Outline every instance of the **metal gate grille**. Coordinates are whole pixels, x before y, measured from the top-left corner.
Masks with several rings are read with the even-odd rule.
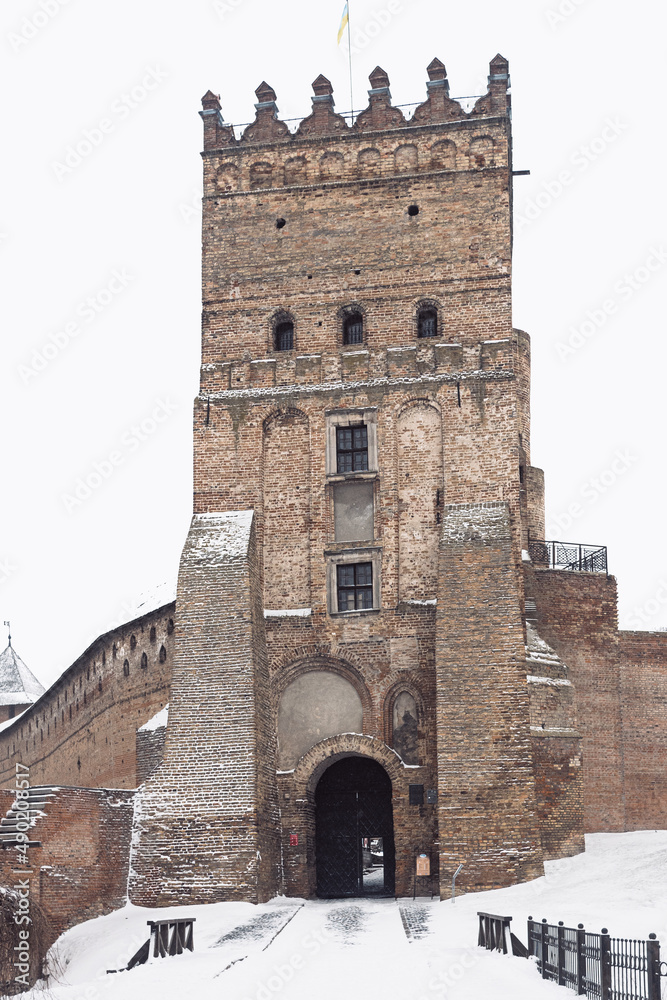
[[[391,797],[391,782],[382,767],[372,760],[360,757],[351,757],[333,764],[321,778],[316,791],[316,855],[318,896],[326,898],[372,895],[394,895],[395,859]],[[382,838],[384,857],[384,881],[372,889],[364,888],[363,839]]]

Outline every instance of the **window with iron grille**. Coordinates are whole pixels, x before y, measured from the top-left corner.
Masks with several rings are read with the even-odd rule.
[[[337,473],[368,471],[369,467],[368,460],[368,439],[367,428],[365,424],[336,427],[336,443]]]
[[[362,344],[364,340],[363,331],[363,316],[359,313],[352,313],[345,318],[343,328],[343,342],[345,345],[358,344]]]
[[[437,336],[437,310],[432,308],[424,308],[419,311],[418,318],[418,336],[421,338],[431,338]]]
[[[274,347],[276,351],[287,351],[293,349],[294,331],[294,324],[290,321],[283,321],[276,325],[274,333]]]
[[[337,608],[339,612],[364,609],[373,609],[373,595],[372,562],[337,565]]]

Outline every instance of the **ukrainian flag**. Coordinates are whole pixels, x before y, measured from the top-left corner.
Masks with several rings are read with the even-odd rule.
[[[341,39],[343,35],[345,29],[349,22],[349,7],[348,2],[346,2],[343,13],[338,33],[338,44],[340,44]]]

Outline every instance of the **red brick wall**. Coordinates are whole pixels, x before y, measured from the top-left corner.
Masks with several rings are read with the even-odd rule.
[[[181,560],[177,598],[178,628],[164,759],[138,795],[137,828],[141,838],[133,857],[132,901],[144,906],[237,899],[261,902],[275,894],[278,888],[279,838],[275,775],[275,728],[269,691],[261,586],[252,511],[237,515],[221,514],[194,517]]]
[[[40,904],[51,924],[54,939],[69,927],[121,907],[126,901],[134,793],[130,791],[62,787],[54,790],[42,816],[29,831],[30,840],[41,841],[41,846],[27,849],[31,875],[15,874],[23,868],[14,849],[0,850],[0,884],[12,887],[17,879],[27,877],[30,882],[30,898]],[[13,795],[7,791],[0,791],[0,814],[6,814],[13,801]]]
[[[86,787],[133,788],[137,786],[136,731],[168,702],[172,656],[174,603],[107,633],[97,639],[25,713],[0,734],[0,787],[13,787],[16,762],[29,765],[32,783],[76,785]]]
[[[537,631],[558,653],[569,669],[569,677],[576,691],[578,724],[583,740],[584,818],[586,831],[617,831],[625,829],[624,808],[624,773],[620,686],[621,682],[617,625],[617,595],[615,579],[603,574],[535,569],[526,572],[526,597],[534,599],[537,607]]]
[[[620,631],[619,635],[620,685],[625,783],[625,829],[667,829],[667,772],[665,766],[667,758],[667,633],[629,632]]]
[[[522,593],[515,567],[508,505],[498,503],[481,505],[452,505],[445,508],[441,545],[436,644],[437,718],[441,893],[444,899],[458,863],[466,862],[458,883],[469,891],[487,889],[537,877],[543,873],[542,854],[536,806],[521,601]]]

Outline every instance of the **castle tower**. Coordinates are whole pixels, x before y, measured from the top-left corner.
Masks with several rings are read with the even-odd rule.
[[[219,99],[209,91],[204,98],[203,307],[201,388],[194,407],[194,516],[180,569],[173,685],[164,761],[141,792],[132,899],[139,903],[267,898],[277,891],[299,896],[410,892],[419,855],[422,884],[448,893],[452,874],[464,862],[458,885],[473,890],[508,884],[542,874],[544,807],[536,793],[526,661],[522,551],[544,532],[541,471],[530,468],[529,341],[511,322],[512,154],[508,63],[498,55],[491,63],[488,92],[468,111],[450,97],[445,65],[436,58],[428,68],[427,96],[408,120],[391,102],[389,76],[378,66],[370,76],[369,106],[353,122],[335,112],[331,83],[322,75],[315,81],[312,112],[293,132],[279,119],[275,91],[265,82],[257,88],[256,118],[239,137],[223,120]]]
[[[10,636],[7,646],[0,655],[0,724],[20,714],[28,708],[43,694],[45,689],[18,655],[12,645]]]

